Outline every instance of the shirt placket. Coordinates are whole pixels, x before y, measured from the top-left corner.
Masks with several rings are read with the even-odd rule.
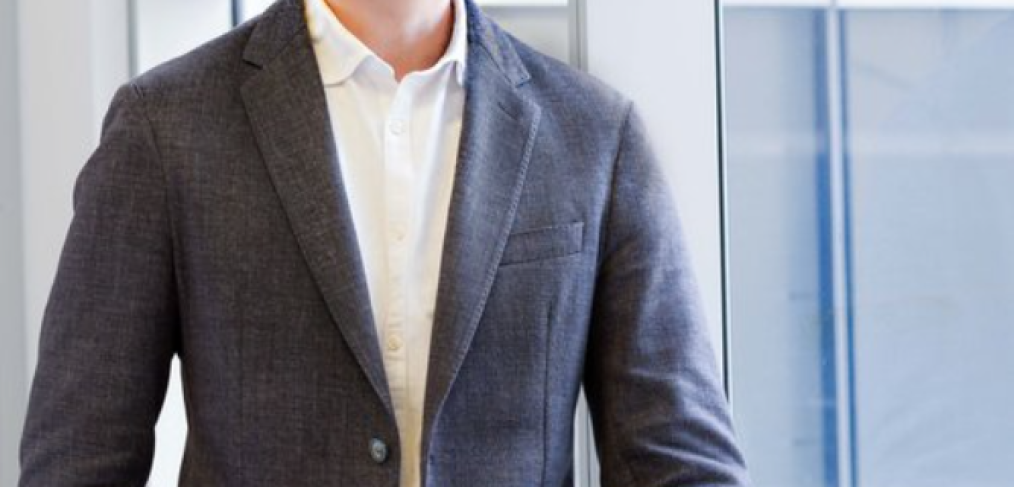
[[[411,144],[411,119],[412,99],[410,90],[403,84],[396,89],[385,123],[384,135],[385,147],[385,202],[386,224],[385,228],[388,260],[389,304],[384,335],[382,339],[388,379],[399,420],[404,421],[408,405],[409,369],[406,340],[408,321],[407,309],[408,273],[408,257],[411,241],[409,216],[411,211],[413,170]]]

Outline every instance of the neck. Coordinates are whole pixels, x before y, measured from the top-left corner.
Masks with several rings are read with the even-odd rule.
[[[346,28],[375,53],[392,67],[398,80],[410,73],[432,67],[441,57],[449,44],[453,32],[454,14],[451,1],[447,0],[326,0],[330,8]]]

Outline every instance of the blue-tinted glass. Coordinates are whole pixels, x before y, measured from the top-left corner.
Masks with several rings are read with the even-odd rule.
[[[1008,54],[1014,42],[1014,16],[1003,10],[872,9],[831,11],[793,7],[728,7],[725,11],[726,122],[733,397],[736,419],[758,487],[848,486],[879,487],[994,487],[1014,485],[1014,254],[1014,60]]]
[[[862,486],[1014,486],[1014,63],[1010,57],[1014,43],[1014,17],[1004,12],[925,11],[921,12],[849,12],[845,32],[848,129],[847,147],[852,176],[855,361],[859,479]]]
[[[751,463],[752,474],[760,485],[783,487],[824,485],[825,447],[825,409],[831,405],[821,394],[829,365],[821,345],[825,324],[821,318],[818,172],[824,146],[823,86],[818,81],[823,72],[823,13],[817,10],[801,9],[781,10],[733,9],[725,13],[727,156],[731,251],[729,256],[731,300],[733,395],[739,432]]]

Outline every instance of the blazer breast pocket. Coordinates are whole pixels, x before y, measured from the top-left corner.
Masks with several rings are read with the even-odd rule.
[[[584,222],[575,222],[521,231],[510,235],[507,242],[501,261],[500,266],[546,260],[562,257],[581,252],[584,238]]]

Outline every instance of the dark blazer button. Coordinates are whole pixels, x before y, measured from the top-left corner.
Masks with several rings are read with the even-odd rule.
[[[389,455],[388,447],[385,442],[379,439],[375,438],[370,440],[369,450],[370,448],[370,455],[374,462],[378,464],[381,464],[385,462]]]

